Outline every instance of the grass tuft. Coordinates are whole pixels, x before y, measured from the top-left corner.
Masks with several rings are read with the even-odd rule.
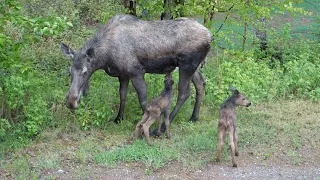
[[[159,168],[163,166],[168,162],[172,160],[176,160],[178,157],[178,153],[172,149],[159,145],[156,145],[156,144],[151,147],[147,145],[145,141],[141,140],[137,140],[131,145],[126,146],[121,148],[115,148],[114,150],[101,153],[97,154],[95,157],[96,162],[107,166],[114,165],[118,162],[120,161],[125,162],[140,162],[144,163],[147,167]]]

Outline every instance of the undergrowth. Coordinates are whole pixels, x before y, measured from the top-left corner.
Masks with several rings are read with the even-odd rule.
[[[228,88],[231,84],[245,94],[255,105],[290,100],[306,100],[308,106],[316,106],[320,98],[320,54],[320,46],[319,39],[306,39],[294,36],[289,23],[278,29],[272,28],[267,30],[269,47],[265,51],[261,51],[252,31],[248,32],[251,39],[244,47],[225,49],[219,48],[219,43],[213,45],[202,71],[206,81],[205,95],[202,102],[200,123],[192,124],[186,122],[191,115],[195,97],[195,89],[191,87],[191,95],[179,112],[173,123],[173,139],[155,139],[155,147],[149,148],[143,139],[128,145],[136,123],[141,119],[142,112],[137,99],[137,94],[130,83],[129,87],[124,120],[118,125],[112,123],[119,109],[118,80],[107,75],[102,71],[96,72],[91,78],[89,96],[82,98],[81,105],[77,111],[71,111],[65,107],[65,95],[70,85],[69,68],[71,62],[62,56],[59,47],[61,40],[78,50],[89,37],[93,35],[98,22],[104,23],[114,14],[124,11],[121,6],[110,1],[103,1],[103,5],[87,1],[74,6],[77,1],[56,1],[53,6],[51,1],[20,1],[6,0],[0,2],[0,40],[0,159],[1,167],[11,172],[14,177],[33,177],[34,172],[41,173],[27,165],[31,157],[21,157],[15,154],[37,141],[62,141],[71,140],[70,146],[80,147],[71,157],[74,161],[82,163],[94,162],[108,166],[123,162],[139,162],[155,169],[159,168],[171,161],[176,161],[193,166],[199,166],[214,159],[213,154],[216,149],[216,121],[218,107],[229,94]],[[261,111],[257,108],[253,110],[241,110],[238,123],[240,128],[240,149],[248,149],[268,159],[273,157],[273,153],[281,146],[291,150],[287,153],[295,157],[298,149],[305,146],[309,140],[313,148],[319,141],[317,120],[300,119],[301,112],[297,110],[302,107],[297,107],[281,117],[282,112],[273,113]],[[163,75],[146,74],[145,78],[148,89],[148,99],[158,95],[162,89]],[[62,145],[52,148],[59,154],[53,153],[39,157],[36,161],[43,161],[39,166],[43,169],[56,168],[62,163],[53,159],[61,155]],[[218,39],[231,44],[234,38],[243,36],[230,27],[227,34],[218,34]],[[163,10],[160,2],[155,5],[146,3],[144,7],[155,11],[150,14]],[[178,72],[174,72],[174,103],[177,96]],[[314,28],[319,25],[319,19],[311,17]],[[10,166],[5,161],[9,157],[14,157]],[[295,101],[286,105],[293,108]],[[287,108],[276,104],[282,111]],[[228,159],[228,153],[224,153],[224,160]],[[91,141],[84,141],[85,137],[90,137]],[[237,29],[243,27],[237,22]],[[316,27],[313,34],[319,34]],[[294,117],[289,115],[296,112]],[[189,3],[187,8],[192,8]],[[108,7],[108,11],[102,7]],[[308,102],[313,100],[314,104]],[[318,112],[315,107],[314,112]]]

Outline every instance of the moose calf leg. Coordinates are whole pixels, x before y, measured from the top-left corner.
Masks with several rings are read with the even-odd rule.
[[[160,114],[159,120],[157,132],[159,134],[161,134],[161,126],[163,122],[163,119],[161,115]]]
[[[170,123],[169,114],[170,114],[169,110],[164,112],[165,122],[167,136],[167,138],[171,139],[169,138],[171,138],[170,131],[170,127],[169,129]]]
[[[235,156],[239,156],[238,147],[238,138],[236,130],[234,132],[234,137],[235,151]]]
[[[222,130],[218,129],[218,150],[216,160],[218,162],[220,162],[221,159],[221,155],[224,143],[224,136],[225,130]]]
[[[147,112],[145,112],[142,118],[142,120],[137,123],[135,131],[135,139],[140,138],[142,134],[142,130],[141,127],[144,122],[145,124],[146,119],[147,121],[148,116],[149,116]]]
[[[149,145],[151,146],[152,145],[150,140],[149,133],[149,129],[152,124],[153,124],[156,119],[156,118],[151,115],[150,115],[146,122],[142,124],[142,129]]]
[[[234,130],[231,130],[231,132],[229,132],[230,142],[231,149],[232,161],[233,167],[237,167],[237,165],[235,161],[235,151],[234,136]]]

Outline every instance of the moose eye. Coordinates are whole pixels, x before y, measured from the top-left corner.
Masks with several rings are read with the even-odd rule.
[[[87,75],[87,71],[81,73],[83,74],[81,75],[86,76]]]
[[[244,98],[241,100],[245,100],[245,98]]]

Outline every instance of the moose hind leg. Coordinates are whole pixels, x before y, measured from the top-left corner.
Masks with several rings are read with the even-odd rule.
[[[136,126],[135,133],[135,139],[140,138],[142,134],[142,124],[145,123],[149,116],[148,112],[146,111],[143,116],[141,121],[138,122]]]
[[[221,158],[221,154],[223,149],[225,133],[225,130],[221,128],[222,129],[218,128],[218,148],[216,160],[218,162],[220,162]]]
[[[239,156],[238,147],[238,137],[237,132],[235,127],[234,133],[234,137],[235,151],[235,156]]]
[[[194,84],[196,91],[196,100],[194,106],[193,112],[191,117],[190,120],[190,121],[194,122],[198,121],[199,117],[199,112],[202,99],[204,94],[205,86],[205,80],[202,75],[200,71],[200,65],[192,77],[192,83]]]
[[[237,165],[235,161],[235,150],[234,135],[234,130],[232,127],[231,130],[229,133],[230,141],[231,151],[232,161],[233,167],[237,167]]]
[[[162,115],[160,115],[159,120],[157,132],[160,136],[161,133],[161,127],[163,123],[163,119]]]
[[[146,122],[142,124],[142,128],[146,139],[148,143],[148,145],[152,146],[150,145],[152,145],[151,142],[149,135],[149,130],[150,126],[154,123],[157,117],[155,116],[153,115],[155,114],[150,114],[149,117]]]
[[[170,122],[169,117],[170,111],[168,110],[164,112],[165,124],[166,128],[167,138],[171,139],[169,138],[171,138],[170,130],[169,125],[170,127]]]

